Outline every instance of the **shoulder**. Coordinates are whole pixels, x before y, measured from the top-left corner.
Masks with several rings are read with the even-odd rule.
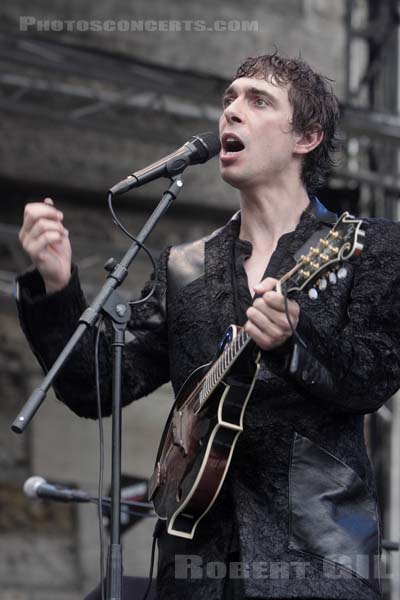
[[[400,223],[382,218],[363,218],[363,227],[366,233],[364,250],[362,254],[367,257],[386,257],[388,260],[391,256],[395,260],[399,260],[400,256]]]
[[[207,243],[211,241],[221,241],[229,235],[230,227],[233,221],[237,220],[237,214],[235,214],[229,222],[224,226],[217,229],[211,233],[197,240],[170,247],[168,263],[168,285],[170,293],[172,294],[204,275],[205,269],[205,251]]]
[[[384,234],[385,237],[398,236],[400,235],[400,222],[391,220],[384,218],[379,218],[365,217],[361,219],[369,234],[369,235],[374,236],[380,234]]]
[[[366,218],[362,219],[365,232],[364,246],[362,252],[355,260],[355,285],[362,289],[369,302],[377,306],[384,301],[385,297],[390,297],[398,286],[400,278],[400,224],[386,219],[378,218]]]

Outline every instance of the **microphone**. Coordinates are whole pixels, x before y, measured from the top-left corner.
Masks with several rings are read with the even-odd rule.
[[[88,493],[78,489],[73,489],[48,483],[42,476],[32,476],[25,481],[23,488],[23,490],[27,497],[36,499],[39,498],[48,499],[61,502],[77,502],[84,503],[89,502],[93,499]]]
[[[171,177],[179,174],[189,165],[203,163],[207,161],[219,153],[221,149],[221,145],[218,137],[215,133],[209,132],[205,132],[192,137],[182,146],[179,149],[154,163],[134,173],[113,186],[109,191],[113,195],[121,194],[133,188],[141,186],[160,177]]]

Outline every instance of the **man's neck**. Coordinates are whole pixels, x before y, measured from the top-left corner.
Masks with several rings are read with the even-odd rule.
[[[279,239],[283,234],[294,230],[299,222],[301,215],[309,204],[309,197],[304,187],[300,185],[294,190],[281,190],[276,191],[271,189],[241,191],[240,205],[241,209],[241,219],[240,238],[251,241],[254,248],[263,248],[269,246],[275,246]]]

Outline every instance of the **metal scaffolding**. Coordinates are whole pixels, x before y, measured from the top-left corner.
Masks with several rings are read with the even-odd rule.
[[[351,178],[359,193],[359,211],[366,215],[400,220],[399,183],[399,148],[400,144],[399,119],[400,102],[399,97],[399,0],[346,0],[346,85],[343,123],[346,136],[346,176]],[[395,543],[387,543],[384,555],[384,597],[396,600],[400,599],[400,553],[398,547],[400,536],[400,395],[398,394],[377,413],[369,417],[367,432],[376,473],[381,507],[383,515],[384,536]]]
[[[398,54],[399,36],[399,8],[397,0],[346,0],[346,82],[343,126],[346,137],[345,173],[359,188],[361,210],[365,214],[396,219],[400,218],[399,198],[400,186],[398,152],[400,143],[399,116],[398,74],[399,66]]]

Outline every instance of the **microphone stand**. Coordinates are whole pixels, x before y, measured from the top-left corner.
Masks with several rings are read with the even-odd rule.
[[[116,290],[127,276],[129,267],[141,247],[134,241],[118,264],[113,258],[106,262],[105,267],[109,274],[102,288],[91,304],[82,314],[77,328],[38,388],[34,390],[12,424],[12,431],[22,434],[42,403],[55,378],[87,329],[94,326],[102,312],[110,318],[114,331],[113,347],[112,400],[112,481],[111,504],[111,532],[107,566],[107,600],[122,600],[122,550],[120,540],[121,480],[121,417],[122,359],[126,328],[130,317],[130,306]],[[144,242],[183,187],[183,183],[179,175],[170,178],[171,183],[168,189],[136,238],[140,243]]]

